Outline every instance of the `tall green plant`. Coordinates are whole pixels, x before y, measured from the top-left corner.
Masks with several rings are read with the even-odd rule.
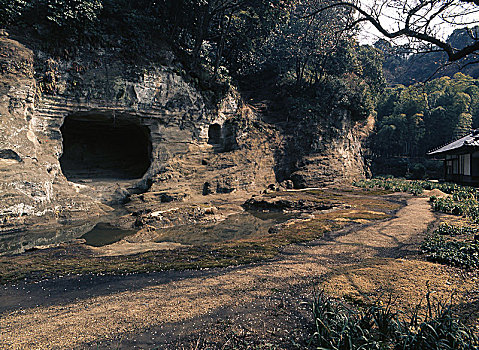
[[[367,308],[357,311],[350,308],[325,296],[323,291],[316,295],[312,304],[312,312],[315,328],[311,341],[317,349],[346,350],[390,349],[407,350],[477,350],[479,346],[479,341],[473,330],[464,325],[452,311],[452,297],[450,303],[433,302],[429,291],[426,295],[426,314],[421,318],[418,313],[419,305],[409,318],[392,311],[391,297],[385,307],[376,303]]]

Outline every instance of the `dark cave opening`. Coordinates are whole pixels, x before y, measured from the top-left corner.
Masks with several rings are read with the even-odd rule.
[[[71,181],[86,179],[93,180],[110,180],[117,179],[128,180],[141,178],[151,165],[151,146],[150,133],[148,128],[139,124],[128,118],[111,115],[95,114],[74,114],[66,117],[63,125],[60,130],[63,138],[63,154],[60,159],[60,164],[64,175]]]
[[[208,144],[212,144],[214,145],[221,144],[222,135],[221,132],[221,127],[220,125],[215,123],[215,124],[210,125],[208,131]]]

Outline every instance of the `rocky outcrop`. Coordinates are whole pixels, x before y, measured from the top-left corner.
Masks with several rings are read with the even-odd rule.
[[[91,199],[81,196],[66,196],[65,191],[68,187],[58,165],[58,142],[62,138],[52,129],[47,130],[49,137],[45,137],[40,131],[40,121],[36,114],[36,105],[37,85],[33,75],[33,53],[15,41],[7,39],[0,39],[0,65],[1,69],[0,82],[1,86],[0,101],[0,189],[0,222],[4,228],[29,222],[29,217],[46,218],[54,217],[58,219],[63,217],[64,211],[68,211],[68,219],[74,218],[76,211],[92,211],[101,212],[100,208],[92,203]],[[66,192],[77,193],[72,186],[72,191]]]
[[[93,220],[111,210],[108,206],[130,200],[128,209],[136,212],[161,210],[170,206],[172,202],[208,202],[210,197],[231,198],[232,193],[257,193],[270,184],[291,178],[297,187],[318,186],[364,176],[359,132],[349,119],[347,113],[340,112],[334,123],[298,123],[292,133],[265,122],[242,103],[239,94],[232,89],[219,101],[214,102],[184,72],[181,65],[169,50],[160,53],[160,64],[143,68],[126,64],[115,50],[82,53],[70,60],[53,59],[40,51],[32,51],[16,41],[0,36],[0,252],[26,249],[41,241],[45,244],[78,236],[81,230],[70,228],[90,226]],[[134,133],[143,147],[138,153],[126,151],[130,160],[123,162],[112,145],[122,146]],[[143,151],[148,155],[141,175],[128,177],[128,168],[117,173],[110,167],[129,167]],[[32,236],[21,231],[27,227],[39,230]],[[69,134],[64,127],[66,119],[71,120]],[[45,235],[42,226],[55,234]],[[82,139],[85,133],[97,136]],[[104,159],[110,156],[115,157],[113,162]],[[92,142],[84,148],[83,142]],[[80,163],[71,165],[78,158]]]
[[[350,183],[365,176],[369,172],[364,162],[363,151],[363,143],[374,126],[374,120],[371,116],[368,120],[358,123],[352,123],[349,111],[337,110],[327,118],[312,121],[305,119],[291,138],[291,148],[295,150],[296,159],[291,160],[295,163],[295,168],[290,176],[295,188],[319,187],[343,183]]]
[[[28,226],[43,224],[49,228],[91,220],[105,213],[105,204],[118,203],[129,197],[148,190],[150,200],[156,204],[216,193],[229,193],[237,191],[256,191],[275,181],[273,156],[277,133],[258,120],[247,108],[241,106],[239,96],[232,90],[217,105],[207,101],[199,90],[183,78],[173,55],[165,50],[164,65],[140,72],[134,71],[112,53],[100,52],[79,57],[74,61],[55,61],[39,52],[35,53],[13,40],[0,38],[1,95],[0,100],[0,243],[0,251],[6,249],[12,233]],[[60,162],[64,149],[64,136],[60,130],[66,118],[74,118],[83,122],[91,122],[92,133],[98,120],[112,121],[115,126],[124,120],[147,129],[151,165],[143,175],[135,179],[76,178],[71,181],[65,177]],[[210,141],[212,124],[218,134]],[[27,249],[31,243],[20,243],[16,245]]]
[[[288,196],[288,193],[282,192],[277,194],[264,194],[260,196],[254,196],[246,201],[243,206],[249,210],[272,211],[297,211],[306,212],[327,210],[333,208],[334,204],[331,202],[319,201],[314,196],[303,192],[301,196],[292,197],[294,196]]]

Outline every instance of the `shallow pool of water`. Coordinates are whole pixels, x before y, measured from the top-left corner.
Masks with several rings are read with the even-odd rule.
[[[185,225],[156,230],[157,236],[153,238],[153,242],[171,242],[192,245],[200,245],[240,239],[250,237],[258,237],[268,234],[268,230],[275,225],[286,221],[294,217],[292,214],[285,214],[278,212],[267,213],[250,211],[234,214],[217,223]],[[87,222],[74,226],[65,225],[57,229],[49,230],[38,230],[14,231],[0,235],[0,255],[20,253],[35,247],[66,242],[79,238],[85,239],[87,245],[98,247],[114,243],[138,232],[134,229],[126,230],[113,226],[107,222],[110,217],[106,217],[100,222]],[[119,215],[115,213],[109,216]]]
[[[194,245],[200,245],[210,243],[214,243],[251,237],[259,237],[268,234],[269,229],[275,225],[286,221],[294,216],[290,214],[276,213],[248,212],[234,214],[217,223],[184,225],[157,230],[158,236],[155,242],[173,242]]]
[[[184,225],[161,229],[156,230],[157,237],[152,240],[155,242],[172,242],[191,245],[199,245],[239,239],[249,237],[258,237],[268,234],[268,230],[275,225],[286,221],[294,216],[290,214],[254,212],[244,212],[229,216],[224,220],[216,223]],[[86,244],[98,247],[114,243],[128,236],[136,233],[136,230],[124,230],[105,223],[99,223],[90,231],[80,237],[86,240]]]
[[[95,222],[86,222],[81,224],[71,225],[65,225],[54,228],[44,229],[46,228],[37,228],[26,230],[13,230],[9,232],[2,232],[0,235],[0,255],[11,254],[16,254],[39,247],[57,244],[74,240],[81,236],[85,232],[90,231],[95,224]]]
[[[85,240],[87,245],[98,247],[103,246],[114,243],[120,240],[125,237],[135,234],[138,230],[126,230],[115,227],[107,223],[98,223],[92,230],[84,234],[81,238]]]

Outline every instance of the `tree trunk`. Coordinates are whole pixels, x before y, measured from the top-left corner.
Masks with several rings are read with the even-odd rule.
[[[218,46],[217,54],[216,56],[214,68],[214,78],[216,79],[223,52],[224,48],[225,40],[226,35],[229,33],[231,23],[233,15],[233,10],[232,10],[229,17],[226,27],[223,27],[222,30],[220,42]]]
[[[302,78],[301,73],[301,64],[300,59],[298,56],[296,59],[296,83],[297,87],[300,87]]]
[[[199,60],[200,52],[206,33],[208,29],[211,18],[210,11],[210,3],[208,2],[206,6],[204,6],[199,17],[200,21],[199,21],[195,39],[195,43],[192,54],[193,64],[195,66],[197,66]]]

